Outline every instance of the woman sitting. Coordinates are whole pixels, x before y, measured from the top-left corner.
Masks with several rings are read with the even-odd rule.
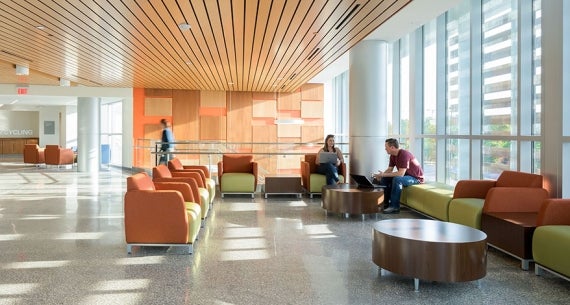
[[[330,134],[326,136],[325,141],[324,147],[319,150],[316,157],[317,173],[322,174],[326,176],[326,181],[327,185],[332,185],[340,183],[338,173],[339,167],[343,162],[343,156],[341,150],[335,146],[335,136]],[[323,152],[332,153],[336,154],[336,161],[330,162],[320,161],[322,151]]]

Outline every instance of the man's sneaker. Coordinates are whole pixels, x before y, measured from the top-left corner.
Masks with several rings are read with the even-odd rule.
[[[383,210],[383,213],[386,214],[397,214],[401,211],[398,209],[396,209],[392,207],[390,207],[388,208]]]

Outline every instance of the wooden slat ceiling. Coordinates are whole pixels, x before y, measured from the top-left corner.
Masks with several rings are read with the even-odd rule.
[[[133,87],[205,90],[289,92],[304,84],[410,2],[412,0],[330,0],[136,0],[0,0],[0,83],[19,83],[59,85],[59,78],[70,80],[73,85],[113,87]],[[29,67],[29,76],[15,76],[15,65]],[[185,22],[192,27],[185,31],[178,27]]]

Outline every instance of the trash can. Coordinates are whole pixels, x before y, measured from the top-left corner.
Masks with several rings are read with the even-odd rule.
[[[109,164],[110,162],[110,145],[108,144],[102,144],[101,147],[101,164]]]

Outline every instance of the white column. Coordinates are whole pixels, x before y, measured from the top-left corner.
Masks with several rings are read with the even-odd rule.
[[[564,107],[565,88],[564,83],[568,84],[562,64],[566,63],[563,52],[569,42],[564,39],[562,24],[566,23],[563,15],[564,1],[552,1],[542,1],[542,88],[541,92],[542,104],[541,108],[542,132],[544,140],[541,144],[541,153],[542,173],[545,178],[545,186],[549,191],[551,197],[562,197],[563,163],[564,159],[562,138],[563,134],[562,127],[567,124],[568,116]]]
[[[77,123],[78,131],[77,135],[78,139],[78,171],[83,172],[98,172],[100,168],[100,99],[91,97],[79,97],[77,104]]]
[[[385,41],[372,40],[364,40],[351,49],[349,55],[349,117],[350,173],[367,175],[380,169],[384,170],[388,163],[388,157],[384,149],[384,144],[387,133],[387,45]]]

